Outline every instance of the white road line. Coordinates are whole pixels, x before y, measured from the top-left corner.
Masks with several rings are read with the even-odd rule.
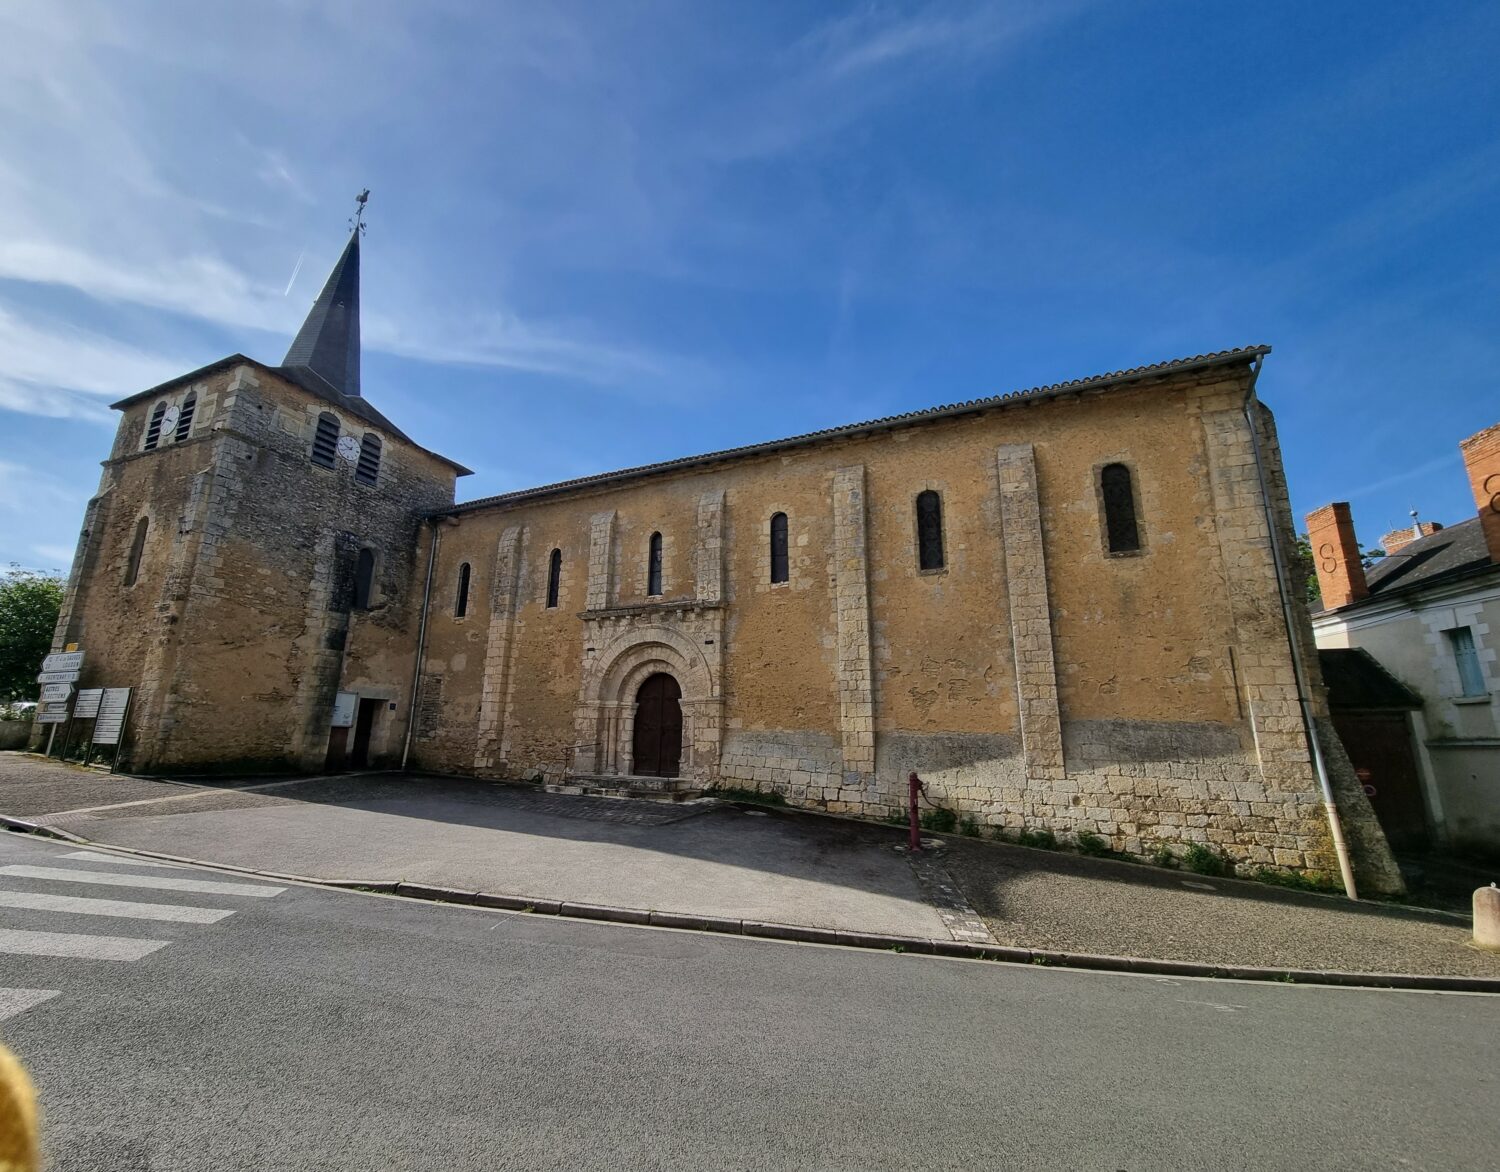
[[[0,890],[0,907],[6,907],[127,918],[199,923],[214,923],[234,914],[233,910],[110,900],[43,893]]]
[[[137,960],[167,945],[168,941],[124,937],[0,929],[0,953],[45,956],[127,961]]]
[[[14,877],[88,883],[111,886],[135,887],[200,893],[257,897],[271,897],[282,893],[286,888],[279,887],[188,879],[171,876],[120,874],[87,871],[75,869],[13,864],[0,867],[0,874]]]
[[[60,990],[47,990],[0,987],[0,1021],[6,1020],[59,994]]]
[[[123,865],[169,869],[182,869],[182,865],[170,862],[132,858],[85,850],[81,850],[67,853],[61,857],[83,861]]]

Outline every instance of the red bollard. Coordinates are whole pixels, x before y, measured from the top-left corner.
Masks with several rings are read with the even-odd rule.
[[[915,772],[910,772],[909,780],[909,853],[920,853],[921,847],[918,805],[918,796],[925,788]]]

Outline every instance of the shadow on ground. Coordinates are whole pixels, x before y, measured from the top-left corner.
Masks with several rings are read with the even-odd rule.
[[[904,835],[896,828],[787,810],[731,804],[684,806],[553,795],[525,786],[415,774],[367,774],[305,779],[255,791],[253,779],[165,783],[141,778],[87,779],[62,766],[0,753],[0,811],[28,816],[99,842],[322,878],[396,879],[557,899],[931,936],[945,933],[898,848]],[[1362,903],[1112,861],[954,837],[942,856],[947,869],[1001,943],[1040,948],[1243,965],[1500,976],[1500,957],[1473,948],[1467,923],[1441,913]]]

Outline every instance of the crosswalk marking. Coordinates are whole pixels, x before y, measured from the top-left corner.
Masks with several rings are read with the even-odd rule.
[[[121,865],[169,869],[183,869],[181,864],[162,861],[131,858],[84,850],[64,854],[64,858],[86,861]]]
[[[0,987],[0,1022],[58,995],[60,990],[48,990]]]
[[[0,890],[0,907],[7,907],[139,919],[200,923],[213,923],[234,914],[233,910],[122,901],[43,893]]]
[[[0,929],[0,953],[107,960],[132,961],[137,960],[165,946],[169,941],[110,936]]]
[[[286,888],[261,885],[198,880],[159,875],[115,874],[74,869],[14,864],[0,867],[0,875],[22,878],[42,879],[201,893],[265,898],[281,894]]]

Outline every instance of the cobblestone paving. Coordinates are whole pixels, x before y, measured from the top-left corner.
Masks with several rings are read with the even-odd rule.
[[[935,909],[954,940],[968,943],[993,944],[997,942],[984,920],[970,904],[942,861],[944,852],[940,848],[915,855],[907,854],[908,861],[916,875],[924,897]],[[906,854],[905,846],[896,848]]]

